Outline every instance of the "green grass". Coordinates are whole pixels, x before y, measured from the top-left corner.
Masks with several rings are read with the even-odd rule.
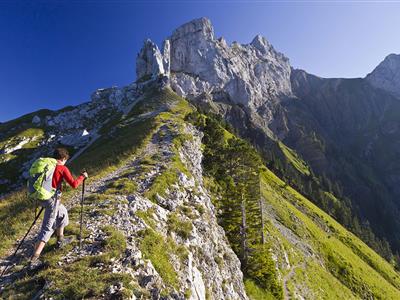
[[[262,194],[279,221],[292,231],[305,242],[309,243],[322,260],[325,268],[318,262],[305,257],[301,252],[297,252],[297,262],[307,262],[307,266],[305,271],[298,270],[293,278],[292,287],[296,282],[300,284],[305,278],[312,291],[329,299],[334,299],[335,295],[346,295],[346,299],[354,298],[354,293],[357,297],[364,298],[370,297],[388,299],[395,299],[400,297],[400,279],[399,275],[392,266],[355,236],[349,232],[327,214],[278,178],[268,170],[263,170],[262,175]],[[296,245],[289,242],[284,245],[290,250],[295,249]],[[325,283],[324,290],[317,289],[320,281]],[[284,238],[281,234],[280,239]]]
[[[182,218],[175,212],[171,212],[168,216],[167,224],[169,233],[170,232],[174,232],[184,239],[187,239],[190,235],[192,231],[193,227],[192,222],[188,220],[182,220]]]
[[[145,258],[150,260],[154,267],[165,283],[174,289],[178,289],[179,280],[178,279],[178,275],[173,266],[170,259],[170,256],[173,251],[169,243],[167,243],[163,236],[151,229],[146,229],[142,234],[142,238],[140,244],[140,249]]]
[[[108,183],[106,191],[105,189],[105,193],[110,194],[116,194],[129,195],[135,193],[137,189],[137,183],[132,180],[128,178],[124,177],[123,177]]]
[[[118,258],[123,254],[126,248],[126,243],[124,235],[111,226],[107,226],[102,229],[106,233],[106,238],[101,244],[102,250],[102,254],[80,258],[70,263],[58,264],[61,258],[73,248],[77,243],[78,226],[73,223],[67,227],[65,234],[71,234],[75,235],[75,241],[71,244],[60,250],[54,250],[55,242],[52,238],[45,249],[42,258],[46,266],[32,275],[21,279],[6,288],[3,295],[7,298],[14,299],[30,299],[41,289],[45,282],[51,283],[46,291],[46,297],[51,297],[54,299],[70,299],[97,298],[104,294],[109,286],[122,283],[124,288],[120,297],[124,298],[129,297],[140,290],[133,283],[130,275],[110,272],[107,268],[110,263],[112,258]],[[103,269],[96,267],[101,263]]]
[[[142,146],[151,135],[151,134],[156,127],[156,125],[153,119],[143,119],[131,124],[118,126],[113,132],[108,135],[103,135],[97,140],[76,159],[71,163],[71,168],[75,170],[86,168],[89,174],[102,176],[112,168],[120,164]]]
[[[200,204],[195,204],[195,209],[201,214],[199,215],[203,215],[205,213],[205,209],[204,205]]]
[[[245,285],[245,289],[248,296],[251,300],[275,300],[275,297],[270,293],[259,287],[255,282],[250,279],[245,279],[244,283]]]
[[[41,272],[37,275],[52,283],[48,291],[47,296],[51,296],[55,299],[78,299],[90,297],[99,297],[105,292],[109,286],[121,282],[125,288],[122,297],[126,297],[132,294],[133,287],[131,283],[132,279],[129,275],[125,274],[112,273],[108,270],[103,270],[100,268],[94,268],[100,263],[107,268],[107,265],[111,263],[111,259],[120,257],[124,252],[126,248],[126,243],[124,235],[111,226],[107,226],[102,229],[106,233],[106,237],[101,244],[103,254],[85,257],[77,260],[71,263],[65,264],[60,267],[57,263],[60,255],[54,257],[54,253],[48,252],[47,259],[44,257],[49,267]]]
[[[181,205],[183,206],[178,207],[179,211],[190,219],[192,220],[196,218],[196,215],[191,207],[186,205]],[[199,208],[201,211],[202,207],[204,209],[204,205],[203,207],[201,204],[197,204],[201,207]],[[204,210],[203,211],[204,214]]]
[[[291,149],[281,142],[279,142],[279,146],[282,151],[291,164],[295,167],[298,171],[307,176],[311,174],[309,168],[305,162],[301,159],[295,151]]]
[[[7,195],[7,196],[0,201],[0,236],[2,237],[2,241],[0,244],[0,256],[4,256],[7,250],[13,246],[16,241],[16,236],[20,236],[27,230],[34,219],[35,207],[34,201],[28,198],[24,190],[20,190]],[[38,220],[39,223],[42,220]]]
[[[157,203],[157,195],[163,197],[166,195],[167,189],[177,182],[178,180],[178,174],[176,170],[171,168],[163,172],[158,176],[155,179],[151,185],[151,186],[145,193],[145,197],[151,200],[156,203]]]
[[[136,215],[142,219],[146,224],[148,226],[153,229],[157,228],[156,227],[156,223],[154,219],[154,214],[155,210],[154,208],[150,208],[145,211],[143,210],[136,211]]]

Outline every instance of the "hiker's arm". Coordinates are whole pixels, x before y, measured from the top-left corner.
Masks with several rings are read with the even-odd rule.
[[[75,179],[73,177],[70,172],[68,168],[65,168],[64,173],[63,171],[63,176],[66,182],[73,188],[77,188],[82,182],[85,178],[83,175],[81,175]]]

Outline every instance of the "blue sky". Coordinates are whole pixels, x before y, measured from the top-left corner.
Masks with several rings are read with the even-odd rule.
[[[307,1],[206,1],[18,1],[0,1],[0,123],[41,108],[57,109],[89,100],[91,93],[98,88],[125,85],[135,80],[135,58],[145,38],[149,37],[159,44],[178,26],[194,18],[205,16],[211,19],[217,36],[224,36],[229,42],[236,41],[247,44],[258,32],[263,35],[280,51],[288,56],[293,66],[323,77],[364,77],[389,53],[400,53],[399,29],[400,25],[400,2],[382,1],[367,2],[357,1],[327,1],[321,2]]]

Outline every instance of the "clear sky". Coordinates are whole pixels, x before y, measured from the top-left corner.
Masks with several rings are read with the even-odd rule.
[[[211,19],[217,36],[224,36],[229,42],[236,41],[248,44],[256,34],[262,34],[279,50],[289,58],[293,66],[323,77],[364,77],[389,53],[400,53],[400,2],[392,1],[301,1],[189,1],[43,1],[8,1],[0,0],[0,123],[41,108],[57,109],[89,100],[91,93],[98,88],[125,85],[135,80],[135,58],[145,38],[149,37],[158,44],[178,26],[194,18],[205,16]]]

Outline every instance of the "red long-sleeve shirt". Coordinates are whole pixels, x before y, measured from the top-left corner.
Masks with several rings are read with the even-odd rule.
[[[78,187],[80,183],[81,184],[85,177],[81,175],[75,179],[73,177],[71,174],[70,170],[64,165],[57,165],[54,172],[52,180],[52,187],[55,188],[59,187],[61,191],[62,187],[61,183],[64,179],[72,188]]]

